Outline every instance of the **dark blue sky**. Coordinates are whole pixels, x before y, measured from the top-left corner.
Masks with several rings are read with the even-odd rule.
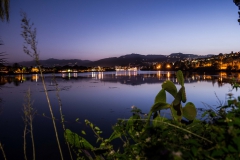
[[[0,49],[6,53],[9,62],[17,62],[25,60],[31,60],[31,58],[22,52],[23,39],[20,35],[21,31],[21,21],[20,10],[24,11],[35,25],[37,31],[38,49],[40,53],[40,59],[56,58],[61,59],[81,59],[96,60],[109,57],[116,57],[127,54],[135,53],[147,55],[148,54],[158,54],[167,55],[173,53],[180,52],[188,54],[213,54],[226,53],[240,51],[240,27],[237,21],[238,17],[238,7],[230,0],[130,0],[11,0],[10,7],[10,23],[0,23],[0,37],[4,44]]]

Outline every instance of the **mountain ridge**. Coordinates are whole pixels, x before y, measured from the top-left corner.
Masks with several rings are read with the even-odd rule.
[[[153,62],[165,62],[163,61],[170,62],[174,62],[178,60],[189,58],[201,58],[208,57],[211,55],[201,56],[196,55],[192,54],[174,53],[173,53],[169,55],[144,55],[134,53],[130,54],[124,55],[117,57],[111,57],[100,59],[95,61],[76,59],[58,59],[52,58],[45,60],[41,60],[39,61],[41,65],[48,67],[57,66],[63,66],[68,65],[72,66],[74,65],[91,67],[96,66],[102,66],[106,67],[117,66],[138,65],[140,65],[144,63]],[[35,61],[25,61],[21,62],[17,63],[24,66],[35,66]]]

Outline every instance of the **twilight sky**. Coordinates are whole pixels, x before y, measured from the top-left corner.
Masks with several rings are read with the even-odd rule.
[[[96,60],[111,57],[116,57],[127,54],[136,53],[145,55],[150,54],[157,54],[168,55],[172,53],[182,52],[188,54],[214,54],[235,52],[240,50],[240,26],[237,21],[238,17],[238,7],[234,4],[232,0],[134,0],[11,0],[10,7],[10,23],[0,22],[0,38],[4,43],[0,48],[0,52],[6,52],[6,57],[8,62],[16,62],[32,60],[32,58],[26,55],[23,51],[23,39],[21,36],[21,19],[20,12],[21,10],[27,13],[28,17],[37,29],[38,50],[40,54],[40,59],[56,58],[57,59],[69,59]]]

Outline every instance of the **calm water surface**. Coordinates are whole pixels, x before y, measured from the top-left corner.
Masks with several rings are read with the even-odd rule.
[[[103,136],[110,136],[109,128],[116,122],[117,118],[129,118],[131,115],[131,106],[136,106],[142,110],[142,112],[147,113],[153,103],[156,94],[160,91],[162,83],[167,79],[173,81],[179,90],[180,86],[176,82],[175,72],[153,71],[139,71],[137,72],[103,72],[81,73],[74,73],[56,74],[55,79],[60,90],[59,94],[61,99],[63,112],[66,121],[65,126],[73,131],[80,133],[83,129],[90,133],[89,128],[85,126],[84,119],[88,119],[103,130]],[[39,75],[34,74],[32,75],[14,75],[1,77],[1,83],[0,97],[2,100],[0,108],[0,140],[4,147],[8,159],[23,159],[23,132],[24,124],[22,120],[23,115],[22,110],[24,102],[24,97],[28,89],[31,90],[33,105],[37,112],[37,114],[34,119],[34,133],[35,137],[36,153],[39,159],[49,159],[53,158],[58,159],[59,155],[53,129],[52,121],[48,118],[50,115],[46,99],[41,80]],[[224,78],[233,75],[221,74],[210,75],[206,74],[194,74],[185,74],[185,84],[187,100],[192,102],[199,108],[207,108],[210,106],[215,108],[225,101],[226,94],[231,90],[231,85],[224,82]],[[60,119],[59,112],[59,103],[56,94],[56,87],[52,75],[48,73],[45,77],[47,88],[56,119]],[[63,131],[59,120],[56,125],[59,129],[59,135],[62,142],[62,146],[66,151],[66,146],[63,140]],[[168,93],[167,100],[170,104],[173,99]],[[236,96],[240,94],[235,91],[230,91]],[[165,110],[164,115],[169,117],[169,112]],[[31,154],[31,146],[29,141],[29,154]],[[75,122],[76,118],[79,118],[79,123]],[[90,139],[90,141],[95,142],[95,139]],[[68,153],[63,154],[68,158]],[[44,118],[43,114],[47,115]],[[0,153],[0,159],[2,158]]]

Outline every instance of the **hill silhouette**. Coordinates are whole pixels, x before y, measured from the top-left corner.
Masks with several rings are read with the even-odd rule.
[[[196,58],[200,57],[198,55],[188,54],[179,53],[175,53],[168,55],[144,55],[132,53],[133,54],[129,54],[118,57],[114,57],[106,58],[95,61],[86,60],[74,59],[55,59],[53,58],[45,60],[40,60],[40,64],[47,67],[57,66],[74,65],[91,67],[96,66],[101,66],[105,67],[118,66],[139,65],[141,65],[145,63],[154,62],[165,62],[163,61],[170,62],[175,62],[175,61],[187,58]],[[27,66],[35,66],[35,62],[33,61],[25,61],[23,62],[19,62],[20,65]],[[206,55],[206,57],[208,56],[210,55]]]

